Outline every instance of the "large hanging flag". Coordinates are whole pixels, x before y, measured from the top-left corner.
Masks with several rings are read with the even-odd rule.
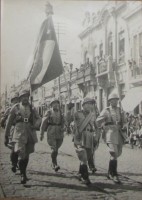
[[[35,49],[32,60],[32,64],[31,69],[29,76],[30,81],[32,89],[33,90],[34,90],[46,83],[56,78],[62,74],[63,72],[63,67],[61,58],[57,41],[53,23],[51,14],[49,15],[48,15],[46,20],[42,23],[40,31],[38,37]]]

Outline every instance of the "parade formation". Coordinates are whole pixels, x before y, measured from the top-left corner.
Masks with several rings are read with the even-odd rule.
[[[105,109],[97,117],[97,111],[93,109],[96,103],[94,99],[89,98],[85,97],[82,106],[82,110],[75,112],[71,112],[70,106],[66,116],[63,115],[60,108],[60,100],[54,99],[50,104],[50,108],[47,112],[43,118],[41,123],[41,118],[38,114],[34,107],[30,104],[29,99],[30,94],[28,90],[24,90],[19,93],[19,96],[14,96],[16,100],[20,100],[18,104],[16,101],[9,111],[6,121],[5,132],[5,147],[11,145],[12,149],[11,156],[12,168],[11,168],[14,173],[16,172],[17,168],[19,168],[21,176],[21,183],[25,184],[28,179],[26,175],[26,170],[28,163],[29,159],[29,155],[34,152],[34,146],[38,141],[37,139],[36,130],[40,130],[40,140],[42,141],[44,137],[45,132],[47,132],[47,144],[51,147],[52,153],[51,151],[52,166],[56,173],[61,168],[57,163],[57,159],[58,151],[61,146],[63,142],[65,131],[73,136],[73,140],[76,153],[80,162],[78,174],[78,177],[84,184],[88,185],[92,184],[89,178],[89,170],[94,174],[97,170],[95,166],[94,155],[99,145],[100,137],[104,140],[108,147],[110,155],[110,158],[108,170],[108,178],[111,179],[115,183],[120,183],[118,176],[117,167],[118,163],[117,159],[122,153],[122,148],[125,143],[127,139],[127,125],[126,114],[122,112],[120,107],[118,107],[118,102],[119,98],[117,94],[113,93],[108,97],[108,101],[110,106]],[[70,126],[71,122],[74,122],[73,128],[74,129],[70,130]],[[2,118],[1,124],[3,124],[4,119]],[[6,109],[6,114],[3,115],[5,116],[8,114]],[[13,104],[13,97],[11,101]]]
[[[96,161],[96,155],[99,151],[99,146],[103,144],[108,151],[109,163],[105,164],[106,169],[103,176],[111,181],[110,188],[119,185],[123,185],[123,179],[120,180],[119,170],[124,163],[118,161],[123,155],[123,148],[126,144],[131,151],[136,149],[142,150],[142,116],[141,112],[142,108],[141,100],[137,101],[133,99],[135,105],[131,104],[131,113],[122,108],[128,102],[122,102],[125,95],[120,94],[120,87],[116,71],[117,65],[112,60],[112,55],[108,57],[107,62],[104,57],[99,58],[95,57],[97,65],[94,72],[92,62],[84,55],[86,60],[84,65],[81,65],[82,69],[76,71],[78,83],[74,83],[78,86],[78,91],[81,91],[82,97],[71,98],[71,86],[72,64],[70,64],[70,78],[67,82],[65,70],[62,63],[60,52],[52,19],[53,11],[53,7],[48,1],[45,6],[46,17],[41,26],[33,54],[29,73],[27,78],[24,82],[24,86],[14,92],[11,96],[8,107],[6,104],[2,109],[0,123],[3,134],[5,148],[10,149],[10,159],[9,157],[11,172],[15,175],[19,171],[19,182],[22,187],[28,184],[29,178],[27,174],[27,168],[30,162],[33,158],[31,154],[37,154],[35,148],[37,144],[43,145],[43,141],[47,140],[44,145],[50,148],[49,154],[51,158],[47,163],[51,165],[53,173],[49,175],[57,177],[63,174],[59,174],[63,167],[60,161],[60,150],[64,144],[68,148],[65,138],[70,136],[70,143],[72,143],[78,163],[78,167],[76,164],[76,173],[67,168],[65,173],[72,173],[76,177],[78,182],[85,186],[88,190],[96,181],[92,182],[90,176],[97,177],[98,167]],[[57,87],[52,88],[56,94],[52,94],[52,100],[46,102],[46,106],[42,106],[42,112],[32,99],[38,88],[45,89],[43,85],[57,78],[58,80]],[[62,73],[64,76],[64,83],[66,91],[66,97],[63,105],[63,99],[61,95],[60,80]],[[90,78],[90,83],[85,80],[88,75],[87,69],[91,75],[98,78],[94,79]],[[80,38],[84,39],[86,32],[82,32]],[[106,13],[102,11],[101,17],[105,20],[103,17]],[[107,70],[103,68],[105,63],[108,68]],[[79,73],[84,75],[79,79]],[[113,11],[110,11],[112,16],[114,17]],[[40,168],[37,176],[41,174]],[[124,84],[121,83],[121,91]],[[100,163],[103,158],[99,157]],[[40,167],[46,164],[43,162]],[[100,53],[102,52],[100,45]],[[65,158],[63,162],[67,162]],[[121,41],[122,36],[119,37]],[[85,71],[82,70],[86,67]],[[117,49],[117,45],[114,47]],[[91,93],[91,87],[93,92]]]

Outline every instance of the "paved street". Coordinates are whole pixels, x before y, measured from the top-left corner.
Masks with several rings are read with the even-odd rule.
[[[108,165],[109,155],[105,144],[101,143],[96,153],[96,166],[98,170],[95,175],[90,175],[90,177],[92,184],[90,187],[86,186],[77,180],[76,174],[78,169],[79,162],[77,158],[74,150],[71,136],[65,136],[63,145],[60,149],[58,160],[59,165],[61,166],[61,170],[59,172],[55,173],[51,167],[50,149],[46,142],[46,136],[43,141],[36,144],[35,152],[30,156],[30,160],[27,171],[28,178],[30,179],[25,185],[21,185],[20,182],[19,171],[14,175],[11,171],[10,159],[9,158],[10,154],[10,150],[4,146],[3,142],[4,140],[4,135],[1,129],[0,140],[0,185],[1,183],[0,191],[0,195],[1,199],[7,197],[7,198],[12,197],[31,198],[38,199],[46,199],[55,200],[59,199],[68,200],[75,199],[79,200],[88,199],[88,200],[95,199],[102,199],[106,200],[117,199],[128,200],[126,199],[136,200],[140,200],[142,195],[142,149],[131,149],[128,144],[123,150],[123,154],[119,160],[119,166],[118,170],[120,174],[121,185],[117,185],[112,183],[112,181],[106,178],[106,174]]]

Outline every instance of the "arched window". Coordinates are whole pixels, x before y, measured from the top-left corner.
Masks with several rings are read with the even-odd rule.
[[[112,36],[112,32],[110,32],[108,38],[108,55],[110,56],[111,55],[113,59],[113,45]]]

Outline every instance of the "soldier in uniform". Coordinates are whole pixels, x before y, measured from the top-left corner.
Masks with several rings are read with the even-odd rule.
[[[112,179],[115,183],[119,183],[120,182],[118,178],[117,169],[117,159],[122,153],[122,147],[126,138],[123,137],[125,137],[124,126],[126,121],[124,115],[124,113],[122,113],[121,108],[117,106],[119,98],[117,94],[113,93],[109,95],[108,100],[110,106],[105,109],[101,112],[99,117],[97,118],[97,122],[99,127],[103,128],[103,133],[102,137],[106,143],[109,149],[110,157],[108,173],[108,178]]]
[[[92,112],[93,107],[95,102],[94,99],[89,98],[85,98],[83,102],[83,110],[79,111],[74,114],[74,144],[77,155],[80,161],[79,172],[82,182],[88,185],[91,183],[89,177],[87,163],[92,172],[96,169],[95,168],[93,157],[95,147],[98,142],[99,136],[99,132],[97,131],[96,118],[94,112]]]
[[[11,148],[10,161],[11,159],[12,166],[11,170],[15,173],[16,171],[16,167],[18,167],[17,164],[18,164],[18,160],[17,153],[14,152],[14,145],[12,141],[14,131],[15,123],[13,123],[13,124],[10,131],[9,142],[9,147]],[[10,111],[14,105],[16,105],[19,101],[19,93],[16,92],[11,98],[11,106],[8,113],[6,114],[8,114],[7,119],[10,113]]]
[[[10,112],[12,106],[16,104],[17,102],[18,104],[19,98],[19,93],[15,92],[17,93],[13,93],[15,94],[11,97],[11,106],[6,109],[1,120],[1,127],[5,129],[6,123],[6,121]]]
[[[50,104],[51,106],[51,110],[47,111],[44,118],[43,117],[42,123],[40,129],[40,140],[42,141],[44,137],[44,133],[47,129],[47,141],[49,145],[51,147],[52,153],[51,151],[52,166],[56,173],[60,168],[61,167],[57,164],[57,160],[58,150],[62,144],[63,142],[64,133],[63,131],[64,125],[64,121],[62,113],[61,114],[60,104],[59,100],[55,99]]]
[[[10,111],[9,117],[8,118],[6,127],[5,132],[5,145],[7,146],[9,141],[10,131],[13,124],[15,124],[14,129],[13,138],[12,136],[12,141],[14,145],[14,151],[17,155],[17,158],[15,155],[15,164],[17,163],[17,159],[19,159],[19,167],[21,175],[21,184],[25,184],[27,180],[26,171],[29,159],[29,154],[34,152],[34,148],[36,141],[37,143],[36,128],[40,127],[41,119],[35,109],[29,102],[29,98],[30,94],[28,90],[22,90],[19,95],[19,100],[20,102],[14,105]]]

